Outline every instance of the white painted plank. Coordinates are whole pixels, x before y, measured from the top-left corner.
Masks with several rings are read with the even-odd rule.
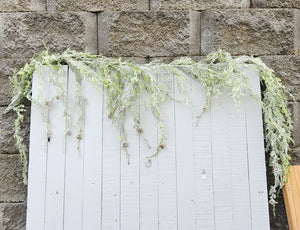
[[[127,137],[129,142],[128,145],[127,150],[129,154],[129,164],[128,162],[128,158],[124,149],[121,150],[121,211],[121,229],[128,230],[135,229],[139,229],[139,178],[139,162],[140,158],[139,147],[140,149],[139,136],[134,127],[134,122],[131,116],[127,116],[125,125]],[[131,113],[127,115],[132,115]]]
[[[28,185],[27,212],[26,229],[29,230],[44,229],[45,205],[45,189],[46,181],[47,159],[47,138],[46,129],[47,131],[46,123],[42,115],[41,117],[42,110],[40,106],[32,102],[31,111],[30,137],[29,158]],[[49,86],[48,69],[43,67],[41,73],[34,72],[32,86],[33,92],[32,94],[33,100],[40,101],[44,103],[49,100]],[[44,111],[46,117],[47,115],[47,111]]]
[[[79,107],[75,104],[76,92],[76,82],[75,75],[69,67],[68,90],[68,102],[69,112],[71,116],[71,124],[70,128],[71,134],[70,136],[66,136],[66,152],[65,175],[65,191],[64,198],[65,196],[64,213],[64,229],[69,229],[76,230],[82,228],[82,214],[83,192],[83,142],[81,139],[79,149],[78,148],[78,140],[76,137],[78,134],[78,126],[77,122],[78,118],[78,111]]]
[[[120,228],[120,162],[120,136],[119,129],[111,124],[113,123],[109,117],[108,119],[108,112],[106,106],[106,98],[104,95],[104,100],[103,127],[103,155],[102,186],[102,229],[116,230]]]
[[[248,160],[249,168],[250,188],[251,210],[252,225],[252,229],[270,229],[269,225],[268,202],[267,188],[266,175],[265,160],[264,143],[263,133],[262,112],[260,104],[248,96],[246,99],[246,110],[247,132]],[[252,92],[260,98],[260,84],[257,70],[247,69],[246,73],[249,77],[249,84],[252,90]]]
[[[83,94],[86,99],[85,115],[84,144],[84,153],[83,157],[84,165],[83,176],[84,174],[83,195],[83,212],[82,229],[101,229],[101,201],[102,167],[102,140],[103,135],[102,131],[103,97],[102,92],[94,87],[91,82],[87,80],[83,82]]]
[[[194,165],[193,158],[194,154],[193,149],[193,119],[192,112],[189,107],[185,105],[183,101],[179,103],[175,103],[175,136],[176,144],[177,166],[177,191],[178,213],[178,229],[181,230],[188,229],[192,230],[195,229],[196,216],[195,215],[195,199],[194,176]],[[190,98],[191,92],[191,83],[188,77],[185,81],[186,96]],[[178,89],[177,80],[175,80],[175,99],[181,101],[181,95]]]
[[[158,157],[153,159],[150,168],[145,165],[146,157],[155,153],[155,148],[150,150],[134,131],[132,121],[127,120],[126,125],[129,143],[128,151],[131,155],[129,166],[124,151],[120,149],[120,137],[118,128],[113,128],[106,111],[103,118],[103,96],[89,84],[83,83],[83,92],[87,99],[84,133],[79,153],[77,147],[77,121],[75,104],[75,76],[71,71],[68,86],[69,111],[72,116],[71,135],[64,139],[65,118],[58,116],[63,113],[63,106],[55,102],[50,111],[52,136],[51,141],[47,144],[46,126],[40,114],[39,107],[33,104],[32,109],[28,199],[27,229],[67,229],[187,229],[269,229],[269,225],[261,108],[258,103],[248,96],[238,112],[230,98],[223,96],[213,101],[211,108],[202,117],[198,126],[195,125],[196,120],[191,111],[183,102],[177,103],[170,101],[161,107],[164,117],[168,138]],[[141,110],[144,134],[152,147],[156,147],[158,141],[157,124],[149,107],[147,112],[142,105]],[[47,75],[45,70],[41,80],[42,84],[37,84],[38,78],[33,78],[33,89],[41,85],[41,89],[33,91],[33,97],[40,97],[42,91],[45,103],[49,98],[49,92],[53,96],[56,90],[55,86],[49,86],[49,81],[43,77]],[[193,104],[201,110],[204,104],[204,91],[196,86],[192,89],[186,84],[188,94],[192,93]],[[260,94],[258,78],[250,78],[249,82],[256,94]],[[174,91],[175,100],[181,98],[178,89]],[[249,76],[257,75],[256,71],[246,70]],[[62,154],[66,143],[66,155]],[[37,213],[42,218],[36,218]]]
[[[145,100],[141,105],[140,109],[141,113],[141,124],[143,124],[144,135],[147,139],[149,143],[153,148],[150,150],[141,137],[140,146],[140,206],[140,230],[154,230],[158,229],[159,224],[158,215],[158,165],[157,158],[151,159],[151,165],[148,161],[147,157],[155,153],[156,147],[158,142],[157,127],[157,122],[153,116],[152,112],[149,106],[149,100],[146,100],[148,95],[144,95]],[[147,109],[144,107],[147,106]]]
[[[163,115],[164,115],[163,120],[165,127],[167,135],[167,139],[165,144],[165,148],[161,152],[158,157],[159,188],[159,202],[158,206],[159,220],[159,229],[170,230],[177,229],[177,197],[176,174],[176,160],[175,137],[175,113],[174,109],[175,104],[174,100],[168,99],[160,108]],[[172,77],[170,93],[170,97],[174,98],[174,82]],[[158,79],[159,83],[163,84],[163,79]]]
[[[213,185],[213,170],[211,146],[211,112],[209,108],[204,108],[206,101],[206,95],[205,91],[197,81],[193,80],[192,97],[192,103],[195,109],[195,113],[193,117],[193,142],[194,162],[195,184],[196,215],[196,229],[207,230],[214,229],[214,208]],[[197,126],[197,115],[200,115],[203,111],[205,110],[199,122]]]
[[[229,132],[230,144],[231,166],[232,195],[232,206],[233,229],[237,229],[244,230],[251,229],[251,217],[250,208],[249,186],[248,169],[247,148],[247,144],[245,112],[245,98],[243,97],[239,108],[237,108],[233,101],[229,101]]]
[[[228,93],[224,91],[222,96],[218,97],[217,100],[213,100],[211,106],[211,127],[212,141],[213,171],[214,202],[215,206],[215,228],[225,230],[233,230],[232,213],[232,197],[231,166],[230,146],[229,139],[228,109],[229,97],[225,95]]]
[[[63,224],[64,192],[65,163],[65,136],[66,118],[63,116],[64,112],[63,97],[56,98],[61,92],[65,92],[65,96],[67,96],[67,83],[68,67],[63,65],[61,73],[55,72],[51,75],[53,79],[57,78],[60,79],[60,85],[62,86],[57,86],[50,82],[50,97],[52,100],[52,104],[49,111],[49,116],[51,131],[51,138],[49,143],[48,141],[47,173],[46,178],[46,187],[45,222],[45,230],[59,229],[63,229]]]

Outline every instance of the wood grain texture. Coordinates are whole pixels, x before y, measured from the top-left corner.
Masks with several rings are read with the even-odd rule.
[[[283,193],[286,210],[288,218],[289,228],[291,230],[300,230],[300,166],[298,165],[296,166],[291,166],[290,169],[290,173],[287,182],[283,188]]]

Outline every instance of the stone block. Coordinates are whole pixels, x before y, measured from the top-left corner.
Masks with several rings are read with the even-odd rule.
[[[213,0],[215,1],[207,0],[150,0],[150,9],[153,10],[186,10],[190,9],[195,10],[201,10],[221,8],[248,8],[250,5],[250,0]]]
[[[200,51],[200,13],[195,11],[191,12],[187,11],[159,11],[137,12],[112,12],[104,11],[98,15],[98,40],[99,53],[110,56],[132,56],[145,57],[166,56],[199,55]]]
[[[150,57],[149,62],[158,63],[167,63],[167,64],[178,59],[180,59],[180,57],[153,57],[155,58],[151,58]],[[190,56],[191,59],[197,62],[205,58],[205,56]]]
[[[296,147],[292,149],[290,153],[291,155],[291,164],[294,165],[300,165],[300,147]]]
[[[296,19],[299,17],[299,10],[295,9],[266,9],[230,10],[208,10],[201,13],[201,54],[205,55],[220,48],[234,55],[291,55],[299,53],[299,23]]]
[[[44,50],[43,42],[45,42],[49,48],[51,52],[61,52],[69,48],[79,51],[97,53],[97,25],[96,14],[84,12],[76,13],[63,13],[47,14],[27,12],[25,13],[2,13],[0,16],[0,58],[14,58],[18,59],[23,58],[29,58],[37,54],[42,50]]]
[[[15,113],[13,112],[12,111],[6,114],[1,114],[5,111],[5,107],[0,107],[0,126],[1,130],[0,137],[0,154],[3,153],[9,154],[18,153],[18,152],[15,146],[15,140],[13,136],[14,132],[14,121],[16,117]],[[24,140],[24,143],[28,146],[29,141],[30,117],[30,107],[26,107],[26,111],[27,110],[24,114],[24,121],[21,128],[21,134]]]
[[[293,133],[292,131],[294,142],[294,147],[300,147],[300,102],[294,102],[296,103],[291,103],[291,109],[293,120]]]
[[[15,202],[26,201],[26,187],[23,182],[22,173],[22,166],[20,158],[18,154],[9,155],[5,154],[0,154],[0,202]]]
[[[251,5],[252,7],[257,8],[261,7],[264,8],[300,8],[300,0],[252,0]]]
[[[295,10],[296,14],[295,15],[295,32],[294,30],[295,36],[295,51],[296,49],[295,53],[299,55],[300,53],[300,10]]]
[[[26,218],[26,205],[23,203],[0,203],[0,229],[3,230],[25,230]]]
[[[287,56],[279,55],[277,56],[265,56],[261,57],[261,58],[267,66],[273,69],[275,73],[275,76],[280,78],[288,91],[293,95],[296,101],[300,101],[300,56]],[[291,96],[289,99],[292,100]]]
[[[0,12],[4,12],[9,11],[7,12],[19,11],[17,12],[26,11],[46,11],[46,0],[2,0],[1,3],[0,8]]]
[[[9,77],[12,76],[13,72],[16,70],[18,70],[25,65],[25,64],[28,60],[23,59],[25,60],[19,59],[20,60],[8,59],[0,59],[0,106],[5,106],[9,104],[11,99],[10,91],[11,91],[10,85],[9,82]]]
[[[122,57],[121,59],[124,61],[133,62],[131,63],[140,64],[147,64],[149,60],[147,58],[141,57]]]
[[[149,0],[48,0],[47,5],[47,10],[51,12],[58,11],[86,11],[97,12],[106,10],[119,11],[128,11],[133,10],[131,11],[140,10],[148,10],[149,8]]]

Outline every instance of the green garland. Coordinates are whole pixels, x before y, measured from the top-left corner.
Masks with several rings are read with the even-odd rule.
[[[202,61],[196,62],[189,58],[182,58],[169,64],[159,63],[154,63],[139,65],[119,59],[108,58],[103,56],[77,52],[68,50],[61,54],[49,54],[47,49],[38,56],[34,58],[20,70],[11,77],[12,92],[13,98],[5,112],[13,110],[17,113],[14,129],[14,135],[23,165],[23,175],[25,184],[27,180],[28,150],[20,134],[20,127],[23,120],[23,114],[25,110],[24,99],[37,103],[47,111],[52,102],[32,101],[31,92],[32,78],[34,71],[41,71],[42,66],[47,66],[54,71],[58,71],[60,66],[66,64],[75,72],[77,81],[76,102],[80,109],[77,139],[81,140],[81,129],[80,123],[83,119],[84,99],[81,94],[80,87],[82,80],[88,80],[101,90],[103,87],[107,100],[106,105],[109,111],[108,115],[120,129],[122,146],[129,158],[129,154],[126,149],[128,145],[124,123],[124,119],[127,113],[131,114],[134,119],[136,132],[143,137],[143,131],[139,112],[136,100],[146,100],[150,102],[152,113],[158,123],[159,131],[159,143],[151,157],[156,156],[164,146],[166,134],[159,105],[170,97],[168,84],[171,76],[176,78],[177,86],[186,103],[190,105],[190,100],[186,96],[183,82],[186,76],[196,79],[203,85],[206,91],[206,104],[203,109],[203,113],[208,107],[213,97],[220,95],[224,87],[228,89],[233,100],[238,105],[240,97],[244,95],[245,91],[249,91],[247,80],[242,71],[246,66],[256,68],[259,72],[260,80],[265,89],[262,93],[262,105],[264,120],[265,149],[269,156],[269,164],[272,169],[274,177],[274,183],[269,190],[269,203],[275,207],[278,192],[285,183],[289,167],[290,157],[288,153],[291,137],[291,129],[292,121],[287,106],[287,100],[284,87],[279,79],[275,77],[273,71],[269,68],[258,58],[245,56],[234,58],[228,53],[220,51],[210,54]],[[61,89],[54,97],[61,98],[67,108],[66,96],[61,82],[58,77],[50,76],[50,81]],[[157,75],[164,76],[162,85],[157,82]],[[69,115],[66,108],[65,115],[68,121]],[[48,124],[47,132],[49,136],[50,128]],[[67,127],[66,134],[70,132]]]

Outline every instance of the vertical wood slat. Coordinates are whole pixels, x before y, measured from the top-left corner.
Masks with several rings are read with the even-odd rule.
[[[32,103],[31,110],[31,120],[30,129],[31,131],[30,136],[29,159],[28,182],[27,212],[26,228],[27,230],[44,229],[45,214],[46,184],[47,162],[47,155],[48,151],[47,146],[47,137],[46,133],[47,127],[44,119],[41,115],[41,107],[34,103]],[[43,66],[41,73],[34,73],[33,77],[32,88],[34,89],[32,94],[33,100],[45,102],[49,100],[49,77],[48,79],[49,70]],[[37,214],[40,218],[35,218]],[[47,116],[47,112],[45,115]]]
[[[252,229],[270,229],[269,223],[268,202],[267,186],[266,177],[265,155],[264,146],[263,128],[262,117],[262,112],[260,104],[251,97],[248,94],[245,99],[246,101],[246,123],[247,127],[246,131],[247,135],[248,161],[250,197],[251,203],[251,209]],[[258,72],[250,68],[245,70],[246,76],[250,76],[248,82],[253,94],[260,98],[260,84],[258,74]]]
[[[251,229],[251,221],[250,206],[249,187],[248,168],[247,147],[246,125],[245,114],[245,98],[241,98],[239,107],[235,106],[233,102],[229,103],[228,113],[229,117],[229,136],[231,168],[232,194],[232,213],[233,229],[239,229],[244,230]]]
[[[140,152],[140,206],[139,210],[140,214],[140,230],[146,230],[150,229],[155,230],[159,229],[158,227],[159,223],[158,216],[158,165],[157,158],[154,158],[149,162],[147,158],[148,157],[155,153],[155,148],[148,148],[145,143],[141,137]],[[149,106],[151,101],[147,100],[147,95],[144,95],[144,101],[140,104],[141,118],[141,124],[143,124],[144,135],[147,139],[150,146],[156,147],[158,142],[157,141],[158,137],[157,132],[157,120],[153,117],[152,112]],[[145,105],[148,105],[146,110]]]
[[[78,130],[79,128],[77,122],[80,108],[76,104],[76,78],[74,72],[69,68],[68,91],[68,109],[71,116],[71,135],[66,136],[66,153],[65,174],[64,215],[64,229],[69,229],[78,230],[82,228],[82,216],[83,194],[83,152],[83,141],[78,142],[76,137],[79,133]]]
[[[232,215],[232,192],[231,169],[231,161],[229,141],[229,133],[228,114],[229,98],[226,91],[223,91],[223,95],[212,101],[211,106],[211,133],[213,164],[213,182],[214,198],[215,214],[214,212],[215,220],[215,228],[218,229],[229,230],[233,229]]]
[[[120,164],[121,164],[120,160],[121,156],[120,155],[121,151],[120,146],[120,134],[118,129],[116,126],[112,126],[111,120],[108,116],[109,112],[106,107],[106,101],[108,100],[106,96],[104,96],[104,100],[103,125],[103,154],[102,187],[102,230],[106,229],[115,230],[120,228],[120,179]]]
[[[120,191],[121,191],[120,198],[121,198],[120,202],[121,221],[120,223],[121,229],[139,229],[139,208],[140,204],[139,199],[140,188],[139,181],[140,154],[139,150],[140,146],[140,139],[134,127],[134,120],[130,117],[127,116],[125,127],[127,137],[130,142],[127,148],[128,153],[130,154],[128,158],[124,149],[122,147],[121,154],[121,170],[120,174],[121,178],[120,185],[121,186]],[[139,107],[139,103],[137,103],[137,107]]]
[[[159,229],[170,230],[177,229],[177,202],[176,165],[176,159],[175,130],[175,104],[174,100],[169,100],[168,102],[160,106],[161,111],[164,116],[163,119],[168,137],[165,144],[165,148],[161,152],[158,158],[158,169],[159,177],[158,181],[159,185],[158,201],[159,205],[158,209],[159,217]],[[174,99],[174,79],[172,78],[171,82],[170,96]],[[158,80],[160,84],[163,84],[163,80],[159,78]]]
[[[59,229],[63,229],[64,192],[65,162],[65,138],[66,118],[62,115],[64,112],[64,107],[62,103],[63,98],[56,98],[56,96],[61,89],[67,94],[68,66],[62,66],[62,73],[53,72],[52,77],[61,79],[60,86],[56,86],[50,83],[50,97],[53,101],[49,111],[49,115],[51,136],[50,140],[48,143],[47,172],[46,181],[46,192],[45,215],[45,230]]]
[[[197,84],[193,80],[192,97],[192,103],[195,108],[195,113],[193,119],[193,141],[194,161],[195,183],[196,217],[196,229],[207,230],[215,229],[214,222],[214,208],[213,185],[213,167],[211,145],[211,112],[209,108],[204,108],[206,101],[206,96],[205,92],[202,87]],[[197,125],[197,115],[199,116],[203,111],[203,109],[206,110],[202,115],[200,120]]]
[[[82,229],[101,229],[101,217],[102,211],[101,209],[102,205],[101,201],[102,169],[102,159],[103,135],[102,131],[103,119],[103,97],[101,89],[96,89],[89,81],[85,81],[81,84],[84,84],[83,89],[84,89],[83,94],[87,102],[85,108],[85,120],[84,148],[83,161],[84,159],[84,169],[83,176],[84,174],[83,193],[83,222]]]
[[[178,213],[178,229],[181,230],[188,229],[192,230],[196,228],[195,224],[196,220],[195,213],[195,203],[194,176],[193,159],[194,155],[193,150],[193,119],[192,112],[184,102],[179,103],[175,103],[175,141],[176,145],[177,167],[177,191]],[[192,84],[190,80],[186,80],[184,84],[187,86],[183,88],[187,89],[186,90],[187,97],[191,97],[191,90]],[[175,100],[181,101],[181,95],[177,87],[175,87]],[[176,80],[174,84],[179,84]]]

